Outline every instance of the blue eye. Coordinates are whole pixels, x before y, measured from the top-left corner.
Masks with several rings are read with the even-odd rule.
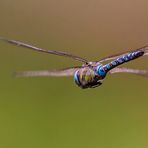
[[[77,85],[81,85],[80,84],[78,76],[78,72],[77,70],[74,74],[74,80]]]
[[[103,67],[104,66],[100,66],[100,64],[97,68],[97,74],[100,76],[105,77],[106,76],[106,72]]]

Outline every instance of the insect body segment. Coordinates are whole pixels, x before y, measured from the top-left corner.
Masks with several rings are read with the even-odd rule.
[[[90,88],[98,86],[102,84],[101,80],[105,77],[101,77],[103,76],[97,74],[96,67],[87,66],[85,67],[84,67],[80,69],[77,70],[74,74],[74,80],[77,85],[82,88]]]
[[[108,71],[107,71],[106,67],[105,67],[101,64],[97,66],[96,70],[98,75],[103,78],[105,77]]]
[[[103,66],[105,72],[106,71],[107,72],[112,69],[126,62],[128,62],[137,58],[141,56],[143,56],[144,52],[145,51],[137,50],[139,51],[132,52],[124,55],[118,58]]]

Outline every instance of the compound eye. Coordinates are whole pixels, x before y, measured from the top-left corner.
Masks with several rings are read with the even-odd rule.
[[[97,74],[100,76],[105,77],[106,76],[106,72],[103,67],[104,66],[98,66],[97,69]]]
[[[81,85],[79,80],[78,69],[74,74],[74,79],[75,83],[79,86]]]

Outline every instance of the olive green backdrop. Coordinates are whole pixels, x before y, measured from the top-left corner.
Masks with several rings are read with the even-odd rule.
[[[0,147],[3,148],[141,148],[148,148],[148,79],[130,74],[116,74],[108,77],[104,80],[104,84],[99,88],[82,90],[75,85],[72,78],[15,78],[13,72],[20,70],[28,70],[51,69],[80,65],[81,63],[70,59],[36,52],[4,43],[0,41]],[[89,60],[97,60],[105,56],[129,49],[134,49],[148,44],[148,0],[65,0],[0,0],[0,35],[12,39],[20,40],[43,48],[64,51],[87,58]],[[144,57],[126,64],[124,66],[143,69],[148,69],[148,57]]]

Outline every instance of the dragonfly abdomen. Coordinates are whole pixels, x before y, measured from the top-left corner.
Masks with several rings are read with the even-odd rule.
[[[103,66],[103,69],[107,72],[112,69],[126,62],[128,62],[135,59],[144,55],[144,51],[138,50],[137,51],[131,52],[122,56],[118,58]]]

